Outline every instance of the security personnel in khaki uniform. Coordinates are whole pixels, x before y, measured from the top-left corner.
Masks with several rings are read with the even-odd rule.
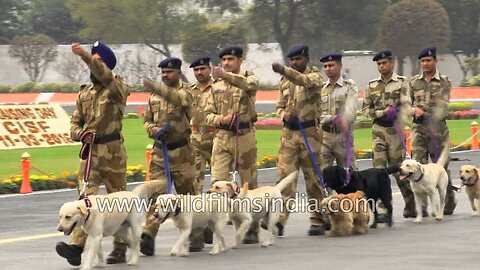
[[[204,111],[207,97],[211,91],[212,87],[214,81],[211,76],[210,57],[200,57],[191,63],[190,68],[193,68],[194,74],[197,82],[189,87],[193,97],[191,126],[192,130],[191,139],[195,157],[196,179],[198,185],[196,189],[200,192],[203,191],[205,174],[206,162],[212,169],[211,159],[213,144],[213,139],[217,130],[217,128],[213,126],[207,126]]]
[[[413,103],[412,110],[413,117],[412,136],[412,158],[424,164],[428,163],[428,157],[434,162],[437,161],[444,145],[449,146],[449,131],[445,120],[447,115],[447,109],[450,97],[451,83],[447,76],[439,73],[436,67],[437,63],[435,47],[430,47],[422,50],[417,58],[420,60],[423,73],[415,76],[409,81],[408,88],[410,99]],[[450,173],[447,162],[445,166],[449,176],[449,186],[447,190],[444,213],[446,215],[452,215],[456,205],[456,201],[454,192],[452,188]]]
[[[319,112],[317,102],[320,98],[321,86],[323,81],[319,69],[315,67],[308,67],[309,57],[309,49],[307,45],[297,44],[290,49],[287,56],[290,60],[290,68],[277,63],[272,64],[273,71],[283,76],[280,82],[280,93],[276,108],[277,116],[283,120],[283,127],[278,158],[279,180],[302,167],[309,201],[313,198],[320,202],[324,196],[323,191],[306,147],[305,142],[299,127],[298,116],[305,131],[313,152],[320,166],[322,165],[321,154],[322,132],[318,129],[319,119]],[[311,212],[309,235],[324,235],[324,220],[321,212]],[[279,236],[283,235],[283,230],[290,212],[284,211],[277,226]],[[293,197],[297,185],[296,180],[294,185],[285,189],[282,193],[285,199]]]
[[[241,65],[243,61],[243,48],[236,46],[224,48],[219,54],[223,69],[219,67],[214,67],[214,76],[219,79],[213,84],[211,92],[208,97],[205,112],[207,125],[219,128],[213,142],[212,161],[212,181],[229,179],[229,175],[236,159],[238,166],[238,172],[240,176],[242,185],[247,182],[252,190],[257,188],[257,172],[256,159],[257,151],[254,127],[257,117],[255,106],[256,94],[259,83],[257,78],[252,71],[241,71]],[[258,223],[254,221],[244,240],[246,244],[258,243]],[[238,125],[234,124],[237,117]]]
[[[404,126],[408,115],[408,103],[406,103],[407,93],[407,81],[405,77],[397,75],[393,71],[395,64],[391,51],[387,50],[381,50],[373,57],[373,61],[377,62],[377,67],[381,77],[371,80],[368,85],[363,104],[363,111],[366,116],[373,119],[372,133],[373,147],[373,166],[376,168],[383,168],[401,163],[405,157],[406,150],[401,140],[405,140]],[[405,218],[416,216],[414,197],[409,184],[405,181],[401,181],[398,174],[394,174],[395,178],[405,202],[405,206],[403,214]],[[385,221],[385,216],[381,215],[378,220]],[[384,209],[384,205],[380,205],[380,210]],[[395,125],[401,129],[396,131]]]
[[[355,120],[356,102],[358,98],[358,90],[354,81],[350,79],[344,80],[341,75],[342,65],[342,54],[330,54],[323,56],[320,60],[323,64],[324,69],[328,79],[322,86],[320,104],[319,108],[321,111],[320,123],[323,131],[323,142],[322,147],[323,167],[332,166],[334,159],[339,166],[346,167],[348,156],[350,156],[350,166],[353,170],[357,170],[357,166],[354,149],[353,130],[353,125]],[[346,132],[348,134],[350,142],[349,150],[347,150]]]
[[[122,119],[129,93],[128,87],[121,78],[112,72],[116,64],[116,57],[109,47],[97,41],[93,46],[90,54],[77,43],[72,44],[71,48],[73,53],[81,57],[90,70],[91,85],[83,85],[78,95],[76,106],[71,119],[71,138],[75,141],[81,141],[88,144],[93,143],[92,163],[86,191],[87,195],[94,195],[98,193],[100,185],[104,184],[108,193],[123,191],[126,187],[126,153],[121,132],[122,128]],[[57,253],[62,257],[66,258],[71,265],[77,266],[81,264],[81,255],[87,236],[81,228],[74,228],[70,243],[58,242],[56,246]],[[126,243],[120,238],[115,237],[114,244],[114,249],[107,259],[108,264],[125,262]],[[83,180],[85,173],[86,160],[81,160],[78,177],[79,191],[83,190]],[[83,136],[86,131],[95,132],[94,142],[90,136]]]
[[[165,189],[159,195],[167,192],[167,177],[165,173],[164,161],[161,143],[166,143],[168,151],[168,155],[171,177],[177,194],[196,194],[194,161],[193,150],[190,141],[191,130],[190,125],[192,96],[187,86],[180,80],[182,60],[174,57],[170,57],[160,62],[159,66],[162,70],[162,83],[158,83],[148,80],[144,80],[144,87],[152,92],[144,118],[144,126],[149,137],[155,140],[150,166],[150,174],[152,180],[161,180],[165,181]],[[154,218],[154,208],[152,208],[148,214],[141,238],[141,252],[148,256],[154,255],[155,248],[154,241],[160,225]],[[190,251],[200,251],[203,247],[203,239],[192,240],[190,247]]]

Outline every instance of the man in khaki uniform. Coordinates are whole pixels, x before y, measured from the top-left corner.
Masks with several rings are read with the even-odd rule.
[[[169,57],[160,62],[159,66],[162,70],[162,83],[158,83],[148,80],[144,80],[144,87],[152,92],[144,118],[144,126],[149,137],[155,140],[150,166],[151,180],[165,180],[165,189],[161,191],[159,195],[167,192],[167,177],[165,173],[164,160],[162,149],[162,143],[166,144],[168,151],[168,157],[171,177],[177,194],[196,194],[195,172],[193,150],[190,141],[191,130],[190,125],[192,96],[187,85],[180,81],[182,60],[174,57]],[[153,206],[147,216],[147,221],[144,227],[141,242],[141,252],[148,256],[154,255],[155,248],[154,241],[160,225],[154,218],[154,210]],[[200,251],[203,247],[203,239],[199,236],[191,241],[190,251]]]
[[[212,168],[211,158],[213,146],[213,139],[217,130],[216,126],[207,126],[204,112],[206,103],[206,99],[212,88],[214,81],[211,76],[210,57],[200,57],[191,63],[190,68],[193,68],[194,74],[197,82],[189,87],[193,97],[191,126],[192,130],[191,140],[192,138],[192,145],[194,149],[195,161],[197,188],[199,192],[203,192],[205,174],[206,162]]]
[[[320,98],[321,86],[323,81],[319,69],[315,67],[308,67],[309,57],[309,49],[307,45],[299,44],[292,47],[287,55],[290,60],[290,68],[277,63],[272,64],[273,71],[283,76],[280,82],[280,93],[276,108],[277,116],[283,120],[283,127],[278,157],[279,181],[301,167],[304,175],[309,202],[311,198],[321,201],[324,197],[323,191],[306,147],[305,141],[300,130],[297,118],[299,118],[304,129],[314,154],[320,166],[322,165],[321,150],[322,134],[318,128],[319,120],[319,112],[317,102]],[[324,235],[324,220],[321,212],[311,212],[309,235]],[[279,236],[283,235],[283,231],[289,215],[289,211],[284,211],[277,226]],[[296,180],[294,185],[285,189],[282,193],[285,199],[294,197],[297,185]]]
[[[403,140],[405,140],[404,126],[407,121],[409,107],[406,100],[407,96],[407,81],[405,77],[400,76],[393,72],[395,62],[391,51],[387,50],[381,50],[372,58],[377,64],[377,68],[381,76],[379,78],[371,80],[368,85],[363,104],[363,111],[366,116],[372,118],[374,122],[372,127],[373,151],[373,166],[376,168],[383,168],[394,165],[399,164],[404,160],[406,151]],[[408,182],[401,181],[398,174],[394,175],[405,202],[403,214],[405,218],[416,216],[414,197]],[[382,214],[379,218],[380,221],[385,221],[386,217]],[[381,214],[384,208],[382,204],[380,205]]]
[[[229,179],[229,175],[236,161],[238,165],[238,171],[241,180],[241,184],[248,183],[251,189],[257,188],[257,172],[256,159],[257,151],[254,127],[257,117],[255,106],[256,93],[259,83],[252,71],[241,71],[241,65],[243,61],[243,48],[236,46],[231,46],[222,50],[219,54],[223,69],[219,67],[214,67],[214,76],[219,79],[213,84],[211,92],[208,97],[205,112],[207,125],[219,128],[213,142],[212,161],[212,182]],[[244,240],[246,244],[258,243],[258,223],[254,221]]]
[[[112,72],[116,64],[116,57],[109,47],[97,41],[93,46],[90,54],[77,43],[73,43],[71,47],[73,53],[81,57],[90,70],[91,85],[82,85],[76,102],[76,106],[71,119],[71,138],[75,141],[81,141],[85,144],[89,144],[93,147],[91,168],[86,191],[86,195],[96,195],[101,184],[104,184],[108,193],[123,191],[126,187],[126,153],[121,132],[122,128],[122,119],[129,93],[128,87],[121,78]],[[77,266],[81,264],[81,257],[87,236],[81,228],[74,228],[70,243],[58,242],[56,246],[57,253],[62,257],[66,258],[71,265]],[[114,244],[114,249],[107,259],[108,264],[125,262],[126,243],[119,238],[115,237]],[[85,173],[86,160],[81,160],[79,168],[78,181],[79,191],[83,190],[83,180]],[[85,135],[87,131],[95,133],[95,140],[89,135]]]
[[[408,84],[409,101],[413,103],[411,114],[413,115],[412,138],[412,158],[424,164],[428,163],[429,156],[432,162],[436,162],[445,145],[449,148],[449,131],[446,123],[447,109],[450,97],[451,83],[446,75],[440,74],[436,67],[438,61],[436,57],[436,47],[422,49],[418,57],[420,61],[423,72],[419,75],[414,76]],[[444,212],[445,215],[452,215],[456,206],[455,194],[452,188],[450,172],[448,169],[449,161],[444,165],[449,175],[449,186],[447,190]]]
[[[355,120],[356,102],[358,98],[358,90],[354,81],[350,79],[344,80],[341,75],[342,65],[342,54],[330,54],[323,56],[320,60],[323,64],[324,69],[328,79],[322,86],[320,104],[319,108],[321,111],[320,123],[322,127],[323,133],[322,155],[323,159],[323,167],[332,166],[334,159],[339,166],[346,167],[348,156],[350,156],[350,166],[353,170],[357,170],[357,165],[354,151],[353,126]],[[346,136],[349,136],[349,149],[347,149],[347,141]]]

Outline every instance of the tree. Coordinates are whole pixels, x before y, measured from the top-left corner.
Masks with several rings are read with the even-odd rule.
[[[86,81],[89,77],[90,72],[88,68],[85,64],[81,59],[81,58],[76,55],[70,52],[65,52],[60,55],[60,59],[55,66],[55,71],[67,78],[72,82],[81,82]]]
[[[433,0],[404,0],[394,4],[387,9],[383,15],[380,28],[379,37],[380,44],[384,47],[391,49],[398,58],[398,73],[403,74],[403,59],[407,57],[411,58],[412,68],[412,75],[416,74],[418,65],[417,56],[419,51],[426,46],[435,45],[439,51],[447,51],[450,40],[451,33],[448,15],[443,7],[437,2]]]
[[[247,46],[248,45],[244,37],[244,32],[242,28],[237,25],[223,24],[212,24],[203,26],[200,30],[185,37],[182,46],[182,52],[185,62],[191,62],[196,58],[202,56],[210,56],[214,63],[216,62],[218,51],[221,48],[231,45],[241,45],[244,49],[244,55],[246,54]]]
[[[480,46],[480,0],[459,0],[455,1],[439,0],[446,10],[450,19],[450,24],[452,31],[452,37],[449,48],[456,57],[459,64],[464,74],[464,77],[467,76],[469,69],[473,75],[480,73],[477,65],[469,65],[468,63],[462,64],[459,54],[463,53],[468,57],[466,60],[470,58],[477,58],[479,54]]]
[[[15,36],[15,34],[19,32],[20,26],[20,22],[19,18],[20,18],[26,6],[24,1],[12,0],[1,0],[0,3],[0,44],[9,44],[10,40]]]
[[[91,40],[101,39],[108,43],[140,43],[144,44],[167,57],[171,56],[170,45],[181,41],[182,35],[187,30],[195,31],[196,27],[206,22],[203,16],[196,14],[191,14],[185,13],[184,5],[184,0],[122,0],[112,1],[108,0],[84,1],[69,0],[67,5],[72,11],[73,18],[83,22],[84,26],[79,33],[80,37]]]
[[[25,27],[29,33],[42,34],[49,36],[58,43],[63,44],[69,44],[75,41],[80,41],[77,35],[81,28],[82,24],[81,22],[72,20],[70,10],[66,8],[67,0],[33,0],[30,9],[26,14],[25,23]]]
[[[40,34],[36,35],[17,36],[12,41],[9,49],[9,53],[13,58],[17,58],[19,63],[22,65],[24,70],[29,77],[31,81],[36,82],[41,81],[46,70],[49,64],[54,61],[58,53],[57,50],[57,45],[53,39],[45,35]]]

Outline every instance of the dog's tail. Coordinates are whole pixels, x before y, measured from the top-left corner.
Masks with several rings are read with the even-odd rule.
[[[298,177],[298,175],[299,171],[294,171],[284,178],[278,183],[275,186],[281,191],[282,191],[287,187],[293,183]]]
[[[386,168],[385,169],[386,173],[389,175],[400,171],[400,165],[398,164],[390,166]]]
[[[146,199],[150,198],[156,194],[164,193],[167,189],[166,185],[166,181],[154,180],[149,180],[151,181],[146,181],[142,184],[134,188],[132,191],[135,194],[140,198]]]
[[[448,161],[450,152],[449,145],[448,141],[443,144],[443,149],[436,163],[441,166],[444,167],[447,162]]]

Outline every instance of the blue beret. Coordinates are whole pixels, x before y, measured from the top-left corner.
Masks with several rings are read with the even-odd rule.
[[[376,61],[387,58],[391,58],[392,56],[392,52],[389,50],[382,50],[378,52],[377,53],[373,58],[373,59],[371,60]]]
[[[319,61],[323,63],[331,61],[336,61],[341,62],[342,56],[342,54],[334,53],[330,54],[328,54],[324,56]]]
[[[427,47],[429,48],[424,48],[419,54],[418,59],[420,59],[424,57],[433,56],[431,57],[436,58],[436,47]]]
[[[219,54],[219,58],[221,58],[225,55],[231,55],[239,58],[243,57],[243,50],[241,47],[237,46],[230,46],[228,47],[223,49]]]
[[[160,62],[158,66],[158,67],[163,68],[177,69],[180,70],[181,68],[182,63],[181,59],[174,57],[168,57]]]
[[[114,69],[116,65],[116,60],[117,62],[115,55],[111,49],[106,45],[97,41],[96,41],[93,46],[91,50],[91,54],[93,55],[98,53],[102,61],[106,64],[108,68],[112,70]]]
[[[192,62],[190,66],[190,68],[192,68],[203,65],[209,65],[210,61],[210,58],[208,57],[200,57],[198,58],[193,61]]]
[[[296,44],[288,51],[287,56],[289,58],[300,55],[308,57],[309,55],[309,49],[308,45],[304,44]]]

